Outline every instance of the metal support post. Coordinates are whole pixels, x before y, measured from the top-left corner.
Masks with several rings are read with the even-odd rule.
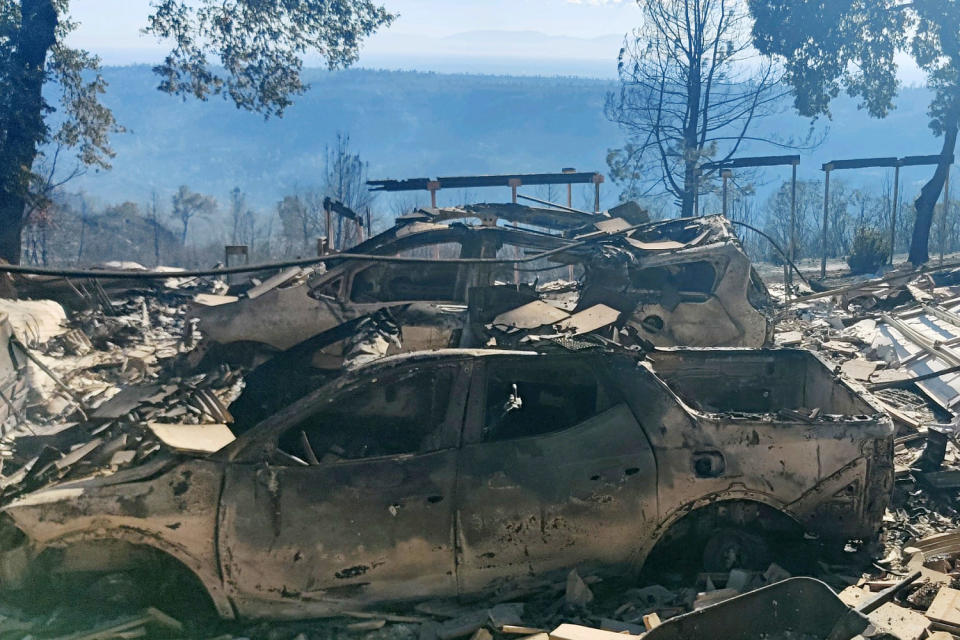
[[[890,243],[890,257],[889,262],[892,266],[894,259],[894,254],[896,246],[896,229],[899,200],[900,168],[899,160],[895,168],[895,180],[893,190],[893,198],[891,216]]]
[[[789,249],[789,256],[791,261],[796,262],[796,203],[797,181],[797,167],[800,160],[794,160],[792,164],[791,191],[791,199]],[[793,273],[788,264],[786,280],[789,300],[789,286],[792,284]]]
[[[567,182],[567,207],[572,209],[572,183]],[[571,174],[576,173],[576,169],[571,167],[567,167],[560,170],[564,174]]]
[[[946,239],[946,233],[949,211],[949,192],[950,166],[948,165],[945,178],[944,189],[943,207],[941,226],[939,256],[940,266],[943,266],[944,254],[944,246]]]
[[[824,280],[826,273],[827,249],[828,220],[829,206],[829,193],[830,175],[833,165],[828,163],[823,165],[823,169],[825,173],[824,198],[823,220],[822,229],[821,263],[820,276]]]
[[[249,264],[249,250],[247,245],[225,245],[225,256],[224,263],[225,267],[237,266],[242,258],[242,264]],[[231,285],[233,280],[231,275],[226,275],[226,282]],[[236,258],[233,260],[230,258]]]

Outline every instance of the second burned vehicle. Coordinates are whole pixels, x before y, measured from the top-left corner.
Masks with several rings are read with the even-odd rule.
[[[473,348],[485,346],[490,338],[483,328],[498,314],[512,307],[489,308],[491,288],[526,292],[526,297],[514,295],[515,306],[546,297],[535,285],[548,279],[578,277],[569,283],[572,294],[559,306],[562,313],[543,315],[540,324],[549,327],[569,315],[603,304],[643,339],[657,346],[724,346],[759,347],[768,344],[773,326],[768,317],[769,297],[727,221],[719,216],[636,225],[615,217],[564,212],[513,205],[474,205],[455,209],[425,209],[399,220],[395,227],[349,250],[353,254],[437,258],[428,262],[404,263],[332,258],[325,269],[292,270],[279,279],[232,298],[200,300],[193,311],[206,342],[224,345],[251,344],[280,352],[347,323],[385,309],[393,313],[402,331],[390,353],[450,347]],[[444,259],[528,258],[523,265],[453,262]],[[334,368],[346,350],[339,342],[323,349]],[[543,251],[550,255],[537,261],[532,258]],[[524,226],[504,226],[503,221]]]
[[[88,575],[134,572],[146,564],[154,581],[159,566],[174,566],[202,585],[222,617],[307,618],[374,603],[493,592],[504,593],[575,566],[600,573],[622,573],[641,566],[657,545],[679,541],[710,570],[763,566],[765,536],[806,531],[831,544],[873,536],[883,516],[893,479],[891,419],[808,352],[787,350],[702,349],[557,351],[453,350],[389,357],[349,372],[258,425],[212,456],[156,455],[149,463],[53,485],[7,504],[0,517],[0,574],[3,589],[18,589],[77,572]]]

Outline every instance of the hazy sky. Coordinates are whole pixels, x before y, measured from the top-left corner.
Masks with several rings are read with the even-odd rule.
[[[391,66],[391,56],[414,57],[428,66],[435,62],[443,66],[445,56],[475,57],[606,60],[615,58],[619,41],[627,30],[638,23],[639,11],[633,0],[382,0],[386,7],[401,16],[391,27],[375,35],[364,44],[362,64],[370,66]],[[150,10],[148,0],[72,0],[71,12],[81,24],[71,39],[72,43],[98,53],[107,64],[155,61],[164,50],[155,40],[139,33]],[[533,53],[528,36],[498,39],[487,46],[473,40],[459,43],[450,35],[478,31],[531,31],[553,36],[570,36],[539,41]]]
[[[376,34],[364,43],[359,64],[367,67],[413,69],[446,72],[471,72],[517,74],[574,75],[615,77],[617,53],[625,33],[640,24],[640,11],[634,0],[381,0],[386,7],[401,16],[391,27]],[[150,10],[150,0],[71,0],[71,13],[82,24],[71,37],[71,43],[98,53],[106,64],[152,63],[159,60],[164,52],[163,45],[139,33]],[[900,61],[902,79],[910,85],[923,79],[907,57]],[[309,65],[321,64],[320,58],[307,59]]]
[[[535,30],[554,35],[573,35],[587,37],[622,32],[631,21],[636,21],[639,11],[634,0],[382,0],[382,5],[401,16],[390,29],[395,32],[444,36],[466,31],[497,29]],[[149,0],[74,0],[70,3],[71,11],[83,23],[77,40],[90,44],[105,36],[123,42],[125,46],[138,45],[137,29],[143,26],[145,17],[149,11]]]

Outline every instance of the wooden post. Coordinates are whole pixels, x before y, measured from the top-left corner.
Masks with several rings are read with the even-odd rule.
[[[509,178],[509,185],[511,189],[512,197],[512,203],[517,205],[517,191],[518,187],[522,185],[522,180],[515,178]]]
[[[329,208],[325,208],[325,217],[326,231],[327,245],[328,251],[331,247],[331,241],[332,237],[331,232],[331,212]]]
[[[604,175],[597,174],[593,176],[593,180],[595,187],[595,194],[594,213],[600,213],[600,186],[604,181]]]
[[[828,217],[829,209],[829,190],[830,172],[832,168],[832,164],[828,164],[823,165],[823,169],[825,173],[824,200],[824,207],[822,231],[821,264],[820,277],[824,280],[826,272],[827,250]]]
[[[898,210],[899,198],[900,166],[899,160],[895,168],[895,181],[893,191],[893,198],[891,216],[890,243],[890,257],[889,262],[892,266],[894,259],[894,255],[896,244],[896,227]]]
[[[440,188],[440,181],[427,181],[427,188],[431,195],[431,208],[437,208],[437,202],[436,193]]]

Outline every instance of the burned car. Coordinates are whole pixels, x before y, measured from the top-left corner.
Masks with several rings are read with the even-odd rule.
[[[619,573],[642,565],[654,547],[684,532],[707,531],[706,537],[689,540],[687,549],[702,550],[707,567],[758,562],[756,537],[793,528],[833,541],[872,537],[881,520],[893,481],[891,420],[809,352],[785,350],[683,349],[649,352],[589,348],[575,352],[546,349],[536,352],[497,350],[448,350],[388,357],[344,375],[273,416],[209,457],[170,455],[117,472],[50,486],[15,500],[0,513],[0,578],[4,589],[18,589],[67,572],[129,572],[151,554],[161,554],[204,586],[221,617],[299,618],[321,616],[368,604],[509,590],[573,566]]]
[[[206,295],[192,310],[207,341],[221,345],[256,344],[283,351],[344,324],[386,309],[395,315],[402,334],[388,353],[452,347],[477,348],[487,344],[481,326],[470,326],[470,310],[478,305],[470,291],[498,285],[531,287],[533,278],[570,277],[575,271],[583,276],[571,283],[578,293],[568,310],[578,312],[600,303],[617,310],[646,340],[658,346],[727,346],[760,347],[769,343],[772,333],[769,296],[727,221],[719,216],[632,225],[622,218],[547,210],[517,205],[482,204],[450,209],[427,209],[400,219],[395,227],[351,249],[351,253],[375,256],[417,256],[436,260],[414,263],[330,258],[326,269],[293,269],[236,297],[214,298]],[[542,252],[550,255],[519,270],[509,264],[453,262],[446,259],[530,258]],[[337,368],[345,350],[340,341],[323,349],[331,368]],[[526,226],[504,226],[505,221]]]

